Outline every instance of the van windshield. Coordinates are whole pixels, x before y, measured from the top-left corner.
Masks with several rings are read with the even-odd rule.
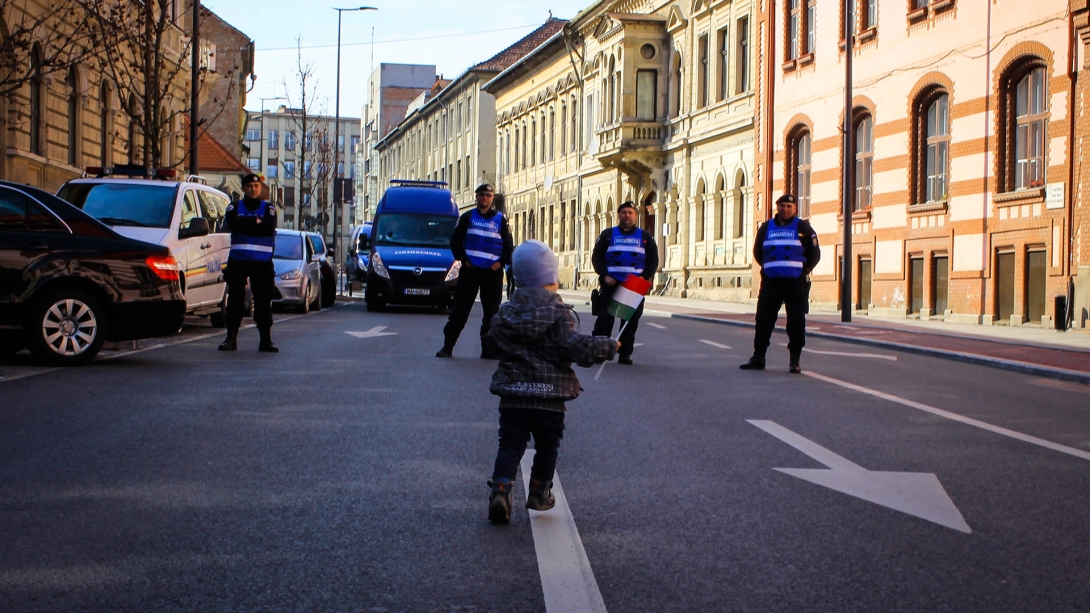
[[[448,247],[457,223],[458,219],[452,216],[388,213],[379,216],[374,223],[372,237],[375,244],[379,246],[387,245],[441,247]]]
[[[163,228],[169,228],[173,217],[176,189],[175,185],[150,183],[145,185],[105,182],[103,183],[71,183],[64,186],[57,195],[90,215],[109,225]]]

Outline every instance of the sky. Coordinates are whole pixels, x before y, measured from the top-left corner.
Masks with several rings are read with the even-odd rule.
[[[435,65],[438,74],[454,79],[474,64],[488,59],[545,23],[551,10],[554,17],[569,19],[592,4],[592,0],[362,0],[377,11],[343,12],[341,31],[341,77],[340,110],[343,117],[360,117],[362,105],[367,103],[367,80],[372,67],[384,62]],[[319,103],[325,105],[325,114],[334,114],[336,88],[337,12],[332,7],[358,6],[351,2],[334,4],[304,0],[265,0],[259,4],[248,0],[202,0],[202,4],[256,42],[255,84],[247,99],[246,110],[257,112],[263,107],[261,99],[287,95],[293,104],[299,101],[298,85],[291,80],[301,51],[296,47],[301,39],[303,65],[312,63],[317,78]],[[287,101],[266,99],[263,106],[268,111]]]

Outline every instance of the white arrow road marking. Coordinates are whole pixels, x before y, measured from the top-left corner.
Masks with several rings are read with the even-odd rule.
[[[934,474],[878,471],[870,471],[795,433],[771,421],[759,420],[746,420],[750,423],[828,467],[828,469],[798,469],[778,468],[774,470],[901,512],[965,533],[972,533],[970,528]]]
[[[898,360],[897,356],[881,354],[864,353],[844,352],[817,350],[807,348],[803,348],[804,352],[812,353],[822,355],[827,355],[853,357],[879,359],[894,361]],[[779,343],[780,346],[787,346],[787,343]]]
[[[633,346],[634,348],[637,347],[643,346],[643,343],[634,343]]]
[[[383,332],[388,326],[376,326],[367,331],[346,331],[346,333],[360,339],[393,335],[399,334],[395,332]]]
[[[703,339],[699,339],[699,343],[700,342],[716,347],[720,349],[731,349],[731,347],[729,346],[712,341]]]
[[[552,492],[555,499],[555,507],[548,511],[528,511],[530,519],[547,613],[606,613],[606,608],[558,477],[554,475]],[[521,462],[522,476],[527,495],[534,451],[527,450]]]
[[[1024,442],[1036,445],[1086,460],[1090,460],[1090,452],[1074,448],[990,424],[927,405],[868,388],[805,370],[804,374],[823,381],[919,410]]]
[[[834,325],[833,328],[840,328],[852,330],[856,331],[859,334],[865,335],[870,334],[886,334],[889,332],[885,330],[864,330],[857,327],[849,326],[838,325]]]
[[[645,322],[646,324],[656,328],[659,329],[666,329],[666,327],[662,325],[656,323],[650,322]]]

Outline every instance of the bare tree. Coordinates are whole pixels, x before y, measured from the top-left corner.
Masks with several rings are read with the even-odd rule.
[[[93,18],[90,22],[90,35],[99,51],[92,57],[101,73],[116,85],[121,104],[121,109],[138,128],[143,138],[142,162],[145,167],[177,166],[184,163],[184,156],[172,157],[183,128],[181,118],[191,112],[188,78],[192,46],[184,28],[186,15],[181,14],[177,0],[78,0]],[[198,88],[207,74],[208,58],[202,57],[202,76]],[[220,104],[217,114],[223,112],[228,102],[225,98]]]
[[[46,0],[38,4],[32,4],[31,0],[0,0],[0,14],[3,20],[0,32],[0,97],[7,97],[19,90],[32,79],[46,77],[53,73],[65,73],[71,66],[79,64],[96,51],[92,32],[88,26],[92,16],[85,10],[81,0]]]
[[[324,236],[329,217],[327,202],[331,193],[331,183],[336,169],[332,168],[335,142],[331,142],[328,126],[320,120],[326,101],[318,98],[318,80],[314,73],[313,62],[304,63],[301,51],[301,38],[297,38],[297,65],[283,83],[288,97],[287,113],[290,117],[298,135],[296,177],[299,187],[295,215],[297,227],[301,228],[318,220]],[[312,205],[312,211],[316,211],[308,221],[302,216],[303,206],[308,203]]]

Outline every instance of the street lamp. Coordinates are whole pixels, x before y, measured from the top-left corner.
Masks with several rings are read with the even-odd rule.
[[[259,168],[266,164],[266,153],[265,149],[267,144],[267,135],[264,129],[265,102],[271,100],[288,100],[283,96],[275,96],[273,97],[266,97],[258,98],[261,102],[260,129],[259,135],[261,140],[259,163]],[[270,198],[274,199],[274,205],[276,199],[272,197],[271,185],[270,188]]]
[[[375,7],[362,6],[354,8],[332,8],[337,11],[338,17],[336,86],[334,149],[333,171],[335,184],[340,179],[338,171],[339,163],[339,152],[341,144],[339,128],[340,112],[339,106],[340,88],[340,72],[341,64],[340,60],[341,44],[341,24],[343,12],[379,10]],[[333,228],[333,235],[335,256],[339,256],[342,252],[341,238],[339,226],[340,216],[338,209],[340,202],[334,201],[333,206],[334,219]],[[344,197],[343,181],[339,200],[343,201]]]

